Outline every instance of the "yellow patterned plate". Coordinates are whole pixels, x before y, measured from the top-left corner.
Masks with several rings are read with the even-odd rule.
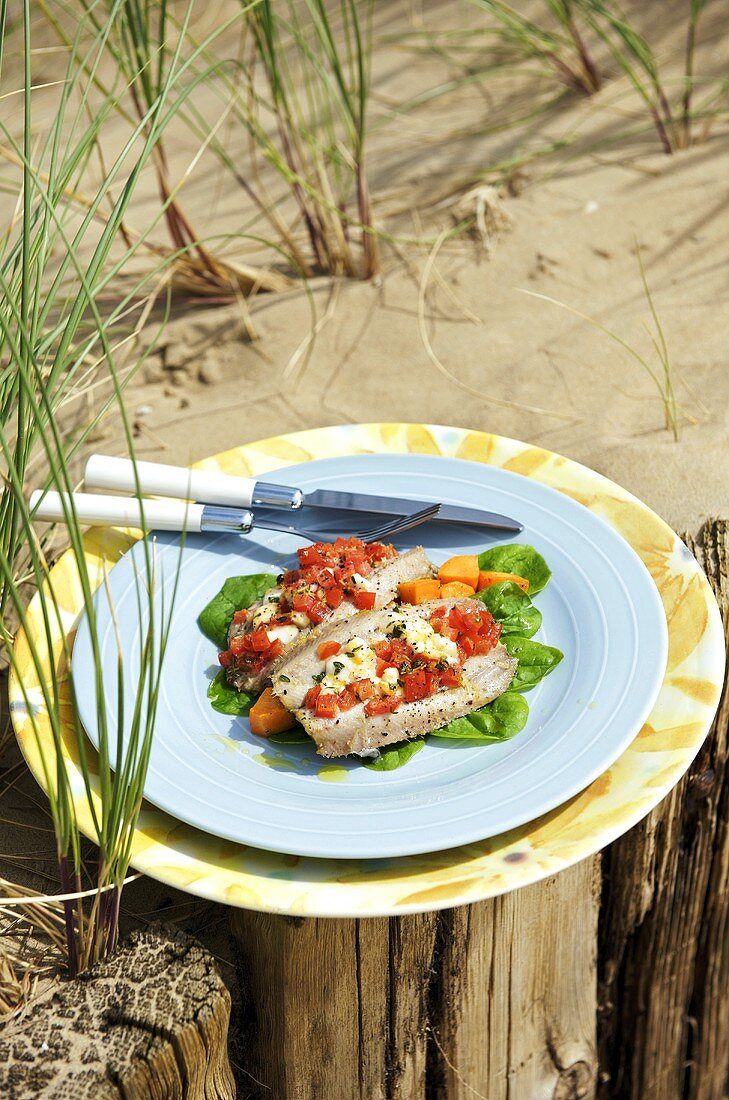
[[[418,911],[473,901],[531,883],[599,850],[645,815],[672,787],[690,764],[708,729],[718,701],[723,676],[724,644],[718,609],[699,566],[668,527],[644,505],[601,476],[560,456],[503,438],[451,428],[415,425],[371,425],[321,429],[254,443],[201,463],[202,467],[255,476],[312,459],[372,453],[423,453],[463,458],[523,474],[563,492],[606,520],[631,544],[649,570],[661,594],[669,629],[668,669],[653,710],[635,740],[615,762],[581,794],[542,817],[490,839],[440,852],[378,860],[326,860],[266,852],[213,837],[145,804],[134,842],[133,866],[165,882],[215,900],[250,908],[302,915],[371,915]],[[132,542],[120,532],[96,533],[87,538],[87,558],[98,579]],[[72,555],[66,554],[55,568],[54,578],[71,626],[83,608]],[[11,681],[11,703],[18,740],[39,782],[43,773],[37,747],[24,713],[19,683]],[[91,819],[74,759],[72,723],[65,726],[65,742],[81,828],[92,836]],[[35,600],[28,611],[37,646],[44,641]],[[30,698],[38,690],[31,661],[22,677]],[[22,668],[27,642],[21,636],[17,644]],[[43,726],[50,750],[51,730]]]

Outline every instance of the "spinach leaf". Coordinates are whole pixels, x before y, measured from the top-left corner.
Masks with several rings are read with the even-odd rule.
[[[529,581],[529,591],[530,597],[545,588],[551,576],[551,572],[544,559],[532,546],[524,544],[507,544],[493,547],[479,555],[479,569],[483,571],[509,572],[525,578]]]
[[[484,604],[495,620],[502,624],[502,637],[508,634],[516,634],[529,638],[539,629],[542,621],[542,614],[532,603],[528,595],[514,582],[506,581],[488,587],[479,592],[476,597]]]
[[[227,648],[228,630],[235,611],[248,607],[262,596],[265,591],[276,585],[276,575],[263,573],[229,578],[224,583],[221,590],[207,605],[200,614],[197,621],[202,632],[222,650]]]
[[[386,746],[381,750],[379,759],[375,761],[363,761],[365,767],[371,770],[382,771],[394,770],[406,764],[424,745],[425,741],[421,739],[406,741]]]
[[[432,736],[451,739],[490,742],[508,740],[524,728],[529,714],[529,705],[519,693],[510,689],[491,703],[465,716],[454,720],[442,728],[432,731]]]
[[[227,683],[224,669],[221,669],[208,686],[207,695],[213,708],[221,713],[238,716],[240,715],[247,716],[256,697],[245,692],[238,691]]]
[[[565,655],[558,649],[540,643],[519,635],[506,635],[503,639],[503,643],[510,655],[517,658],[518,662],[515,676],[511,687],[517,691],[525,691],[530,689],[538,683],[558,665]]]

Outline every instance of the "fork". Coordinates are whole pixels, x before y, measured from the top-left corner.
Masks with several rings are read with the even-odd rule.
[[[147,530],[165,530],[210,533],[232,532],[244,535],[257,528],[292,534],[314,543],[323,539],[322,530],[291,522],[280,521],[267,517],[260,519],[250,510],[226,506],[189,503],[184,501],[128,498],[103,494],[75,493],[36,490],[30,496],[30,508],[34,519],[65,522],[72,509],[78,521],[93,526],[127,526]],[[436,515],[440,507],[439,503],[432,503],[413,513],[392,518],[373,528],[355,533],[355,537],[372,542],[407,530],[425,522]]]

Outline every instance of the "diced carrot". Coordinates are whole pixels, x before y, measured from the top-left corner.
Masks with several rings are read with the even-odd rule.
[[[435,578],[422,578],[414,580],[403,582],[398,585],[398,593],[401,600],[409,604],[419,604],[428,600],[437,599],[440,594],[440,582]]]
[[[251,709],[249,715],[251,731],[254,735],[265,737],[286,731],[296,725],[296,720],[293,715],[273,693],[269,686],[261,695]]]
[[[480,591],[485,588],[506,581],[510,581],[516,584],[526,592],[528,592],[529,586],[529,581],[525,578],[515,574],[500,572],[487,572],[481,571],[478,576],[477,591]]]
[[[478,582],[479,572],[478,557],[474,555],[463,555],[450,558],[439,568],[438,577],[442,584],[457,582],[468,585],[475,590]]]
[[[317,654],[320,660],[324,661],[340,652],[341,647],[340,643],[333,641],[324,641],[317,646]]]
[[[475,595],[475,588],[472,586],[459,581],[451,581],[441,586],[440,594],[442,598],[460,598],[471,597]]]

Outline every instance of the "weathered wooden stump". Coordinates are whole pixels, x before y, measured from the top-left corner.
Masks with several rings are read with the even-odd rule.
[[[64,983],[48,996],[32,1004],[26,1014],[8,1024],[0,1033],[0,1097],[4,1100],[183,1100],[231,1100],[236,1095],[227,1052],[230,997],[209,953],[184,934],[150,930],[133,933],[114,956],[73,981]]]
[[[596,969],[595,949],[599,898],[599,860],[588,860],[537,885],[489,901],[452,910],[401,917],[348,920],[286,918],[238,910],[233,915],[233,930],[239,943],[241,975],[249,994],[248,1031],[244,1041],[247,1071],[262,1084],[258,1095],[287,1100],[472,1100],[480,1095],[491,1100],[586,1097],[593,1094],[597,1071],[595,1025]]]
[[[388,919],[316,920],[233,911],[233,930],[239,944],[241,980],[247,991],[245,1057],[254,1096],[290,1100],[568,1100],[598,1095],[613,1100],[726,1100],[729,1077],[729,771],[727,767],[729,702],[726,690],[712,732],[688,775],[651,815],[602,854],[590,859],[543,882],[493,900],[446,911]],[[707,524],[700,547],[687,539],[715,587],[729,635],[729,531],[725,522]]]

